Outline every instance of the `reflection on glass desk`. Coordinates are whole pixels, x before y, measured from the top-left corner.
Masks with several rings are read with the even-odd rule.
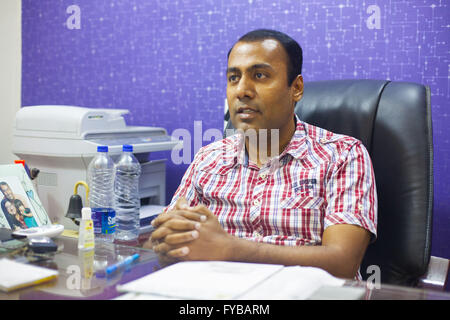
[[[96,241],[95,250],[85,251],[78,251],[76,239],[62,236],[54,239],[60,252],[56,253],[53,259],[33,264],[53,269],[57,269],[59,273],[58,279],[47,283],[11,292],[7,294],[0,292],[0,299],[23,299],[27,300],[42,299],[47,300],[70,299],[111,299],[121,295],[116,290],[116,285],[125,283],[134,280],[150,273],[159,268],[156,254],[151,250],[136,247]],[[113,265],[136,253],[140,255],[139,260],[129,267],[107,276],[105,272],[106,267]]]
[[[53,260],[44,261],[36,264],[46,267],[59,270],[59,276],[56,280],[39,285],[22,289],[8,293],[0,293],[0,300],[18,299],[29,300],[56,300],[69,299],[100,300],[117,298],[124,294],[116,291],[116,285],[123,284],[142,277],[160,268],[156,254],[152,250],[144,249],[138,246],[133,246],[96,242],[95,250],[83,252],[77,250],[77,239],[61,236],[55,239],[60,251],[54,256]],[[331,299],[339,300],[346,299],[381,300],[400,300],[404,299],[411,300],[450,300],[450,293],[438,291],[387,285],[382,284],[380,289],[371,288],[364,282],[345,281],[344,287],[322,287],[309,298],[314,300]],[[105,271],[106,267],[110,266],[136,253],[140,255],[139,260],[127,269],[119,271],[111,276],[106,276]]]

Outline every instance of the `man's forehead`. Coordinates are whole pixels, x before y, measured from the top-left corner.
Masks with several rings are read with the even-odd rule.
[[[279,60],[285,62],[287,57],[287,55],[283,47],[277,40],[273,39],[263,39],[265,40],[247,42],[243,41],[237,42],[234,46],[230,53],[228,61],[228,65],[233,64],[236,60],[243,61],[252,61],[255,59],[259,59],[259,63],[271,61],[275,61]]]

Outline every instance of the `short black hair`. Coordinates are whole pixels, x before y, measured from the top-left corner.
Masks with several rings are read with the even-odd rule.
[[[233,45],[229,51],[227,56],[228,58],[235,44],[239,42],[251,42],[260,41],[268,39],[273,39],[277,41],[282,45],[286,52],[289,60],[287,66],[287,76],[288,84],[291,85],[295,78],[302,73],[302,66],[303,58],[302,49],[299,43],[286,34],[275,30],[267,29],[258,29],[249,32],[239,38],[237,42]]]

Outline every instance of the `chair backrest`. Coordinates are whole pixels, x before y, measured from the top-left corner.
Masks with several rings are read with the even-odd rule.
[[[414,286],[427,269],[430,257],[433,204],[433,149],[430,98],[429,88],[420,84],[377,80],[332,80],[305,83],[303,98],[297,103],[295,111],[301,120],[336,133],[352,136],[362,141],[371,157],[375,174],[378,198],[378,236],[376,241],[369,246],[361,266],[361,274],[366,280],[376,269],[367,267],[378,266],[381,273],[381,281],[385,283]]]

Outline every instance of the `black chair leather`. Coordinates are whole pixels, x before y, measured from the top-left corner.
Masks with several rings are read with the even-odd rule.
[[[430,91],[428,87],[414,83],[385,81],[381,80],[332,80],[305,83],[304,96],[297,104],[295,111],[301,120],[334,132],[352,136],[362,141],[371,156],[376,180],[378,200],[378,236],[376,241],[369,246],[361,267],[361,274],[365,279],[373,273],[366,273],[368,266],[374,265],[380,267],[382,283],[416,286],[421,276],[425,274],[430,259],[433,206],[433,148],[430,100]]]
[[[431,236],[433,209],[433,145],[429,88],[420,84],[377,80],[331,80],[305,83],[304,96],[298,103],[295,110],[301,120],[331,131],[352,136],[362,141],[371,156],[376,180],[378,199],[378,236],[376,242],[369,246],[361,266],[361,273],[364,279],[371,275],[366,273],[370,264],[380,267],[382,283],[416,286],[420,278],[426,273],[431,253]]]
[[[430,99],[430,91],[428,87],[414,83],[379,80],[338,80],[305,82],[304,95],[294,110],[301,120],[336,133],[352,136],[362,141],[371,156],[376,180],[378,200],[378,233],[377,240],[369,246],[360,269],[364,279],[373,274],[372,265],[379,267],[382,283],[410,286],[417,286],[419,280],[426,272],[430,260],[433,207],[433,150]],[[231,121],[226,128],[232,128]]]

